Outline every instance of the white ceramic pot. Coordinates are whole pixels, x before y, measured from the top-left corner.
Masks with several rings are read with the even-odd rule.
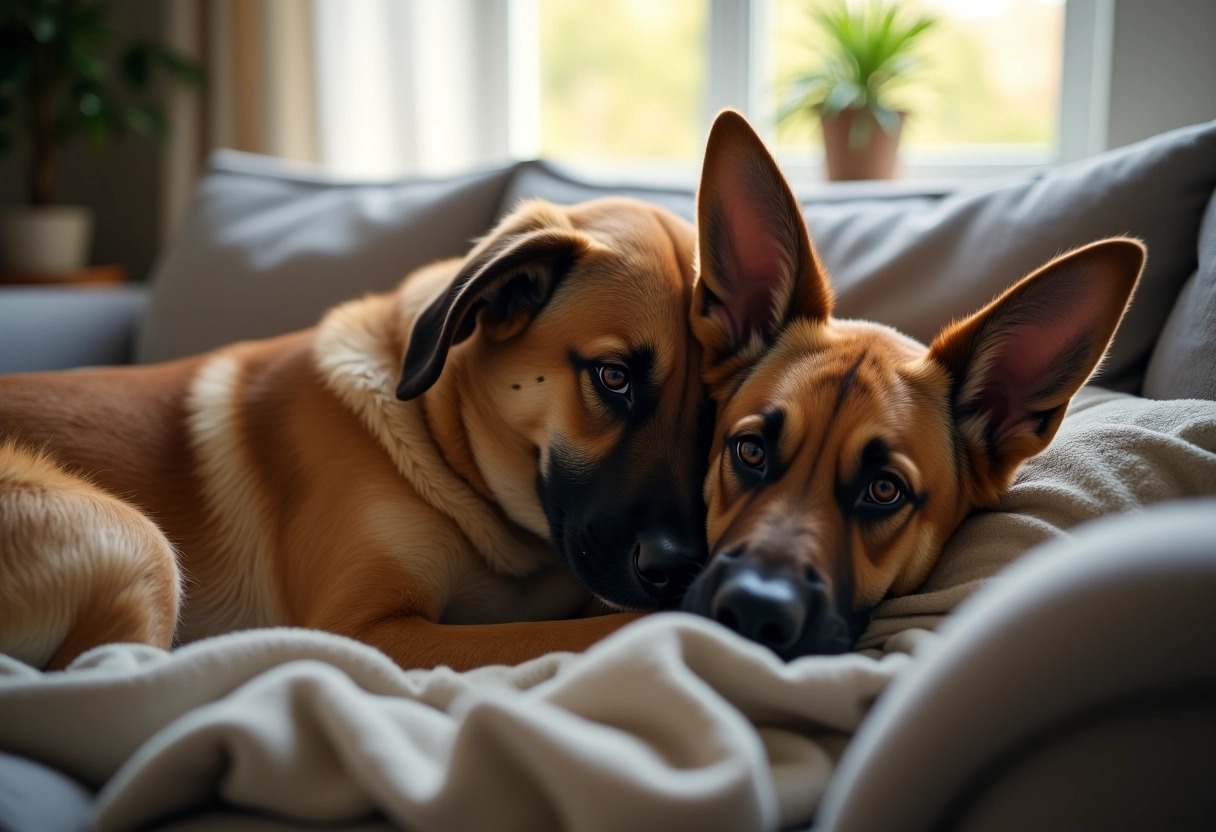
[[[82,206],[11,206],[0,209],[0,264],[5,270],[37,273],[49,276],[58,273],[69,274],[87,264],[91,240],[93,216],[90,209]]]

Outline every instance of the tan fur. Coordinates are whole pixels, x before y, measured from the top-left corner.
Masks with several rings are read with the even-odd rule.
[[[570,621],[591,599],[552,546],[534,482],[554,436],[570,442],[591,462],[607,454],[621,427],[606,419],[569,363],[570,350],[624,350],[640,339],[663,345],[657,365],[664,384],[664,431],[685,433],[701,395],[685,312],[691,292],[693,233],[690,225],[653,207],[627,200],[605,200],[568,209],[535,202],[524,205],[464,259],[435,264],[406,279],[395,293],[351,302],[330,312],[316,330],[236,345],[190,360],[142,367],[0,377],[0,498],[0,649],[40,665],[61,666],[88,647],[120,639],[168,646],[184,581],[179,642],[245,627],[292,624],[328,630],[370,642],[407,667],[517,662],[553,649],[580,650],[633,617],[631,612]],[[573,237],[581,252],[573,271],[532,323],[481,316],[477,334],[453,346],[437,383],[418,398],[400,402],[394,393],[415,319],[470,264],[535,228]],[[47,448],[57,463],[28,449]]]
[[[813,575],[844,617],[869,609],[887,595],[914,592],[926,578],[947,538],[971,510],[995,503],[1023,460],[1047,447],[1059,426],[1068,401],[1098,365],[1130,299],[1145,257],[1143,246],[1129,239],[1103,240],[1060,257],[1028,276],[972,316],[945,327],[929,348],[883,325],[833,318],[831,281],[814,250],[798,204],[771,157],[742,117],[727,110],[711,132],[698,202],[699,276],[692,312],[694,330],[704,346],[704,376],[719,407],[705,491],[711,559],[702,587],[694,586],[688,608],[713,615],[715,576],[745,553],[762,575],[776,574],[775,564],[785,564],[785,575]],[[859,486],[893,475],[909,498],[892,511],[872,511],[857,484],[867,448],[881,449],[884,461]],[[763,476],[737,458],[739,437],[761,437],[767,413],[781,417],[779,444],[768,448]],[[772,638],[788,656],[798,650],[787,628]]]
[[[7,442],[0,445],[0,572],[3,576],[3,596],[0,600],[0,650],[34,665],[60,669],[83,648],[104,641],[134,641],[169,647],[179,606],[180,584],[173,548],[157,528],[139,512],[86,480],[63,471],[50,457]]]

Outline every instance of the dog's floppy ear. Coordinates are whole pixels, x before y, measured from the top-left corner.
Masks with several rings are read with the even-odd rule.
[[[828,278],[813,247],[799,204],[777,165],[745,118],[735,111],[725,110],[717,116],[709,135],[697,199],[698,252],[698,277],[691,311],[694,331],[706,350],[707,365],[724,376],[755,359],[791,317],[828,318],[834,301]]]
[[[522,331],[548,301],[557,284],[577,258],[594,244],[591,238],[572,227],[555,207],[540,203],[530,203],[508,218],[473,250],[451,283],[419,314],[412,327],[402,373],[396,392],[398,400],[410,400],[422,394],[438,380],[451,347],[469,337],[477,325],[490,338],[505,339]]]
[[[951,373],[955,424],[969,451],[971,467],[977,473],[975,500],[989,504],[1005,488],[1022,461],[1044,449],[1055,435],[1070,399],[1098,367],[1130,300],[1147,256],[1143,244],[1133,239],[1115,238],[1099,241],[1060,256],[1020,281],[980,311],[945,328],[930,345],[930,357]]]

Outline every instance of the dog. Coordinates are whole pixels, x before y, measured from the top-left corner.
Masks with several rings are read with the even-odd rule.
[[[706,558],[702,486],[707,428],[698,344],[687,321],[693,282],[694,227],[663,209],[620,197],[567,208],[532,200],[508,216],[464,258],[423,267],[392,292],[337,306],[313,329],[163,364],[0,377],[0,650],[38,667],[62,668],[90,647],[116,641],[168,646],[238,629],[290,624],[329,631],[376,646],[405,668],[519,662],[553,650],[580,650],[645,611],[674,605]]]
[[[927,347],[885,325],[832,318],[833,296],[829,276],[813,246],[798,203],[770,154],[742,115],[724,110],[710,131],[697,202],[699,261],[691,324],[703,348],[704,378],[718,407],[705,489],[710,560],[685,597],[682,608],[718,621],[786,658],[851,650],[873,607],[886,596],[912,593],[924,582],[952,531],[974,509],[994,505],[1023,461],[1048,447],[1071,399],[1100,363],[1137,285],[1147,255],[1141,242],[1125,238],[1104,239],[1058,257],[1021,280],[975,314],[945,326]]]

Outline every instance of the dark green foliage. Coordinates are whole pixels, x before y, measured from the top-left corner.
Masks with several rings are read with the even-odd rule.
[[[157,95],[160,78],[199,87],[204,81],[202,70],[182,55],[154,40],[126,38],[108,23],[109,7],[99,0],[0,0],[0,154],[10,153],[23,138],[29,149],[28,198],[35,205],[52,202],[55,147],[81,137],[97,148],[129,130],[160,140],[166,136],[168,123]]]

